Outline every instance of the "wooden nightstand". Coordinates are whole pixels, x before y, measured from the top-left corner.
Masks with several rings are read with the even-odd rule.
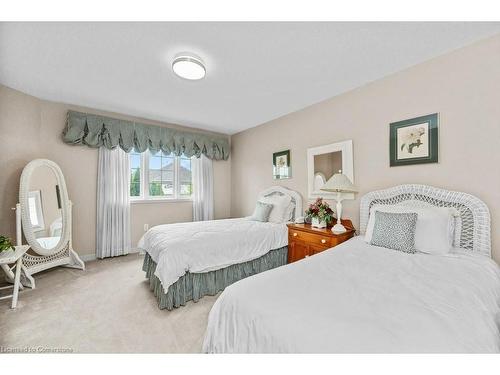
[[[342,224],[346,227],[347,232],[337,235],[332,233],[330,227],[320,229],[314,228],[309,224],[287,224],[288,228],[288,263],[293,262],[318,253],[335,246],[353,237],[355,233],[355,230],[350,220],[342,220]]]

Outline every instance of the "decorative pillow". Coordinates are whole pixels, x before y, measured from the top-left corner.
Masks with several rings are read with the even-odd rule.
[[[250,220],[265,222],[267,222],[269,218],[269,216],[273,208],[273,205],[257,201],[255,209],[252,216],[251,215]]]
[[[289,220],[285,217],[286,211],[291,202],[291,197],[287,195],[281,195],[283,196],[275,195],[270,196],[259,199],[260,202],[274,205],[267,221],[275,223],[283,223]]]
[[[415,232],[418,215],[415,213],[392,213],[377,211],[375,211],[375,220],[373,232],[370,244],[409,253],[415,253]]]
[[[415,233],[415,247],[417,251],[432,254],[446,254],[452,249],[454,237],[456,209],[448,207],[418,207],[402,204],[397,205],[374,205],[370,210],[370,214],[365,236],[365,241],[370,244],[375,222],[375,217],[374,213],[378,211],[382,212],[399,213],[415,213],[418,215]]]

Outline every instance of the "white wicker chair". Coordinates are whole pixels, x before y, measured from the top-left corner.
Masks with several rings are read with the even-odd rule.
[[[451,191],[424,185],[400,185],[388,189],[370,192],[362,197],[360,208],[360,233],[365,234],[368,221],[370,207],[375,204],[395,205],[400,204],[420,206],[454,207],[458,212],[456,219],[454,246],[476,252],[491,258],[490,220],[490,214],[488,208],[485,203],[476,197],[466,193]]]

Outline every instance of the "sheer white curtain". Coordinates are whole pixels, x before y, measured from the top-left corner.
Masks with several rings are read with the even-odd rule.
[[[118,147],[112,150],[103,147],[99,147],[97,194],[97,238],[96,257],[101,258],[110,257],[128,254],[131,246],[130,227],[130,205],[129,194],[130,176],[129,159],[128,154]]]
[[[213,161],[202,154],[200,158],[192,157],[192,171],[193,193],[193,221],[213,220],[214,216],[213,182]]]

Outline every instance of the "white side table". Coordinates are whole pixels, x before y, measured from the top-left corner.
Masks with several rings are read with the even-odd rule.
[[[14,285],[10,285],[5,287],[1,287],[0,290],[4,289],[13,288],[13,294],[11,295],[0,297],[0,300],[12,298],[11,308],[15,309],[17,305],[19,289],[23,289],[20,279],[22,267],[22,256],[27,252],[30,247],[29,245],[23,245],[21,246],[14,246],[15,250],[11,250],[5,251],[0,253],[0,266],[3,270],[9,280],[14,279]],[[11,268],[7,265],[16,263],[15,268],[15,274],[13,273]]]

